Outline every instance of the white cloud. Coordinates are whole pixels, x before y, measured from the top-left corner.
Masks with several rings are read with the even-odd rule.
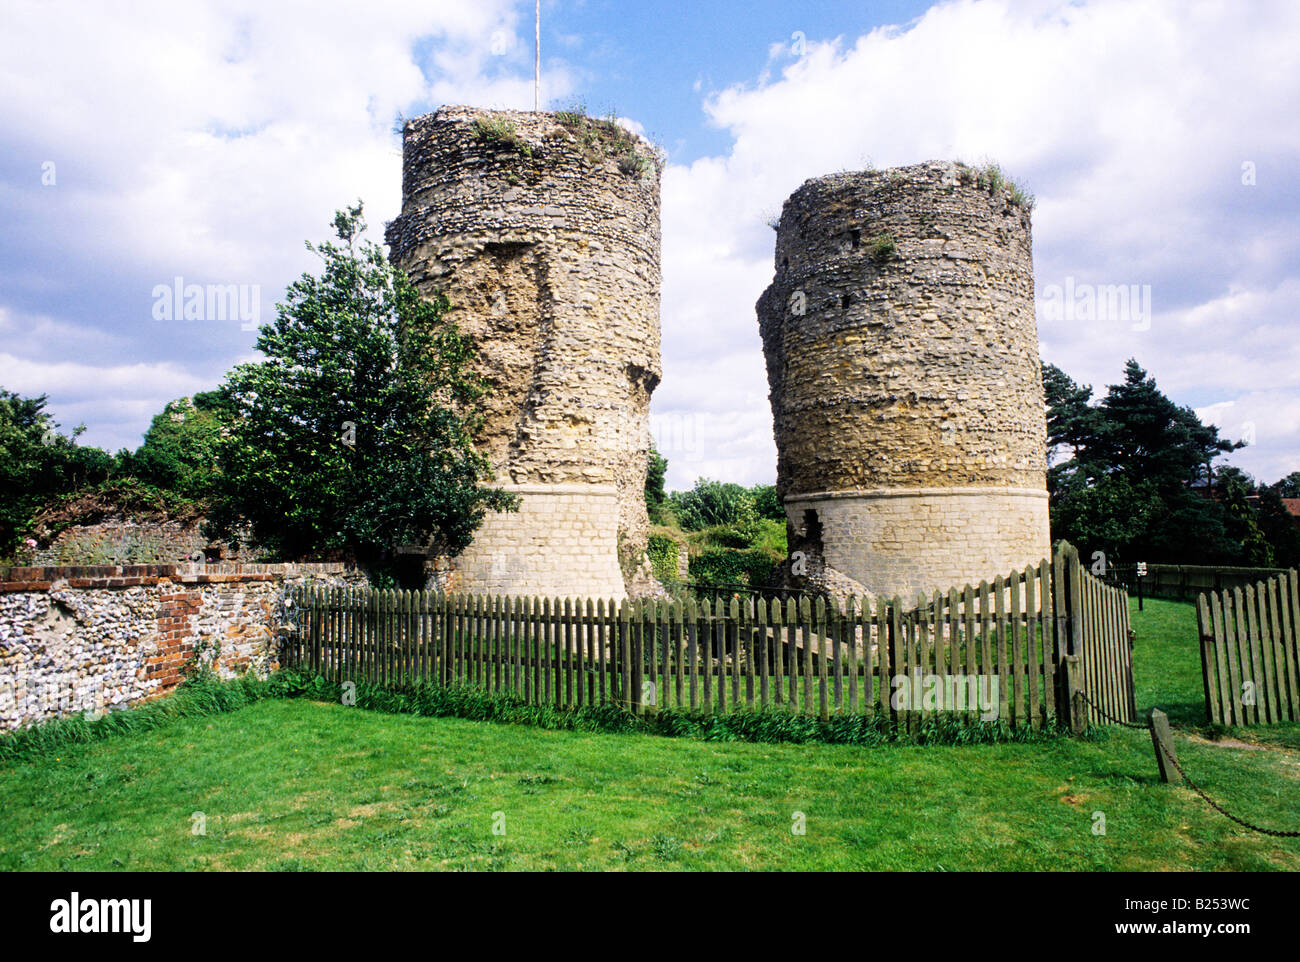
[[[112,451],[124,447],[133,449],[138,445],[140,432],[169,400],[212,388],[212,383],[170,362],[151,364],[94,365],[69,361],[41,363],[0,351],[0,382],[6,389],[27,396],[50,395],[46,408],[66,433],[81,423],[94,427],[81,438],[81,443],[97,445]]]
[[[1242,411],[1267,404],[1286,412],[1299,396],[1300,342],[1291,332],[1300,304],[1296,274],[1295,203],[1281,180],[1300,156],[1300,127],[1291,120],[1300,91],[1300,6],[1179,2],[1008,3],[963,1],[936,6],[908,28],[880,29],[858,39],[808,40],[805,56],[791,60],[787,44],[773,50],[773,77],[720,91],[705,103],[710,118],[735,138],[730,155],[669,168],[664,177],[664,382],[654,406],[693,404],[745,451],[756,470],[736,481],[771,480],[770,415],[764,436],[748,427],[744,389],[767,395],[753,303],[772,276],[772,234],[760,221],[805,179],[843,169],[901,165],[933,158],[994,159],[1037,194],[1034,231],[1037,283],[1151,284],[1154,313],[1149,331],[1118,322],[1039,322],[1046,359],[1098,388],[1121,379],[1125,358],[1135,356],[1180,403],[1236,400]],[[1297,437],[1261,415],[1257,444],[1234,457],[1267,480],[1293,460]],[[670,462],[669,485],[684,485],[716,463],[708,452]],[[1241,162],[1251,158],[1274,179],[1252,188],[1240,184]]]
[[[87,443],[134,443],[164,400],[195,388],[211,388],[222,371],[248,352],[253,336],[234,325],[201,331],[149,324],[149,290],[180,275],[190,282],[259,285],[266,317],[286,283],[315,264],[302,239],[323,239],[333,210],[362,197],[374,238],[400,209],[401,139],[391,131],[396,115],[421,113],[444,102],[532,107],[532,21],[521,24],[513,0],[458,2],[321,0],[307,7],[253,1],[100,5],[54,1],[7,5],[0,37],[0,141],[6,154],[30,164],[30,179],[6,169],[0,192],[11,231],[32,239],[31,261],[8,258],[0,307],[6,350],[0,385],[61,398],[69,388],[104,399],[102,411],[89,410]],[[573,82],[566,64],[551,58],[542,77],[548,95],[566,96]],[[119,374],[135,371],[159,389],[140,396],[158,405],[142,411]],[[55,161],[56,186],[42,187],[40,164]],[[63,305],[44,309],[34,326],[25,322],[32,303]],[[79,288],[92,275],[110,289]]]
[[[775,460],[754,302],[772,277],[772,231],[763,223],[801,181],[836,170],[910,163],[936,157],[994,158],[1038,195],[1034,226],[1037,283],[1151,284],[1155,314],[1147,332],[1122,324],[1039,324],[1046,359],[1098,387],[1121,378],[1124,358],[1135,356],[1177,400],[1257,426],[1257,442],[1233,460],[1267,480],[1295,462],[1300,341],[1292,334],[1300,305],[1298,204],[1289,180],[1300,159],[1300,127],[1291,118],[1300,93],[1300,5],[1150,2],[960,2],[935,6],[911,25],[825,41],[809,36],[801,58],[779,44],[755,84],[727,87],[704,101],[706,118],[734,138],[729,154],[669,166],[663,176],[663,381],[653,400],[657,425],[677,423],[678,440],[664,437],[671,487],[687,486],[698,474],[751,482],[773,479]],[[301,239],[323,237],[332,210],[361,195],[375,234],[399,209],[400,151],[391,120],[445,102],[532,106],[532,23],[511,0],[319,2],[309,8],[244,0],[183,4],[144,1],[126,8],[54,2],[9,4],[0,38],[0,142],[13,160],[0,181],[0,198],[15,236],[31,237],[34,258],[2,264],[0,385],[27,393],[67,394],[67,410],[83,404],[92,443],[125,444],[169,398],[212,386],[215,375],[247,355],[253,338],[237,328],[178,333],[148,325],[148,290],[179,275],[198,283],[260,283],[267,309],[285,283],[312,264]],[[93,286],[75,311],[49,308],[84,276],[140,295],[117,315],[101,315]],[[542,82],[546,102],[565,104],[583,70],[547,54]],[[40,162],[57,163],[58,186],[39,188]],[[1257,164],[1257,187],[1241,185],[1241,163]]]
[[[1295,471],[1300,471],[1300,399],[1294,390],[1264,390],[1245,392],[1233,400],[1221,402],[1196,409],[1202,420],[1220,427],[1220,435],[1235,441],[1245,440],[1249,446],[1228,456],[1228,462],[1243,468],[1264,483],[1271,483]]]

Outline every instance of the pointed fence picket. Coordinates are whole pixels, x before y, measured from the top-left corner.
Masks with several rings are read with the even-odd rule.
[[[1262,581],[1198,596],[1198,616],[1204,692],[1208,721],[1225,725],[1251,725],[1300,720],[1300,678],[1296,677],[1300,660],[1300,574],[1293,568]]]
[[[1062,543],[1051,560],[986,581],[924,596],[909,606],[900,599],[847,599],[846,604],[738,597],[696,601],[529,598],[302,586],[291,590],[295,616],[281,660],[337,683],[352,681],[390,687],[418,683],[476,688],[562,709],[614,703],[639,714],[667,709],[707,713],[762,708],[802,713],[824,720],[843,715],[883,715],[914,732],[928,718],[1001,720],[1016,728],[1131,720],[1134,716],[1127,596],[1081,570],[1077,551]],[[1238,664],[1268,663],[1265,707],[1259,717],[1281,716],[1295,704],[1294,572],[1290,580],[1203,603],[1214,632],[1233,625],[1232,643],[1209,648],[1216,672],[1205,681],[1222,705],[1237,687]],[[1254,620],[1231,617],[1249,601]]]

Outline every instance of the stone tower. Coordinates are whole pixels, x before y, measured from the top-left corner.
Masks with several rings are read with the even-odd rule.
[[[931,162],[892,170],[837,174],[806,181],[785,203],[777,231],[774,281],[757,303],[778,452],[778,487],[787,511],[791,550],[804,550],[813,584],[839,594],[859,591],[914,600],[917,593],[974,583],[1036,563],[1049,554],[1045,412],[1034,308],[1029,211],[1019,194],[998,175],[951,163]]]
[[[659,160],[652,146],[614,124],[577,115],[447,108],[408,122],[404,131],[402,212],[386,231],[393,261],[429,296],[441,291],[450,301],[449,316],[478,342],[477,368],[489,383],[482,445],[492,461],[496,484],[521,495],[519,513],[489,514],[471,546],[453,561],[449,586],[460,591],[621,598],[645,550],[648,528],[644,491],[648,455],[650,395],[660,380],[660,269]]]

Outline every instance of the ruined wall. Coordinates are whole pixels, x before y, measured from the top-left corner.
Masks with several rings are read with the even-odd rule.
[[[202,534],[203,518],[187,523],[175,521],[161,522],[139,522],[123,519],[69,527],[60,532],[49,545],[32,551],[26,563],[38,566],[65,565],[110,565],[165,564],[187,562],[197,557],[219,557],[224,560],[238,560],[244,552],[230,546],[212,542]]]
[[[659,345],[659,167],[651,146],[609,125],[574,116],[450,107],[409,122],[404,133],[403,212],[387,229],[393,259],[425,294],[445,293],[452,317],[479,345],[478,369],[490,384],[482,442],[492,461],[498,484],[522,496],[520,513],[490,514],[471,547],[453,562],[456,590],[624,597],[626,576],[643,553],[649,528],[643,495],[649,443],[649,400],[661,377]]]
[[[157,565],[0,568],[0,729],[10,729],[54,717],[128,707],[168,694],[181,683],[185,666],[197,658],[225,679],[249,670],[263,677],[278,666],[277,628],[286,614],[279,606],[284,587],[309,580],[357,587],[365,582],[360,573],[336,564],[295,565]]]
[[[786,200],[777,230],[775,279],[756,304],[766,360],[778,455],[778,484],[789,518],[791,544],[817,553],[821,562],[877,594],[908,596],[983,579],[1040,561],[1049,552],[1044,406],[1034,309],[1029,212],[1008,187],[965,165],[932,162],[893,170],[838,174],[808,181]],[[810,538],[809,523],[821,531]]]

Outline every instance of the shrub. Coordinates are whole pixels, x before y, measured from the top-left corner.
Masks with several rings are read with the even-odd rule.
[[[768,519],[762,519],[758,524],[756,532],[750,543],[754,549],[765,551],[779,559],[784,559],[788,553],[787,526],[784,519],[779,521]]]
[[[623,173],[639,177],[653,166],[659,167],[663,161],[662,152],[656,149],[648,153],[643,150],[641,139],[618,123],[616,114],[611,112],[603,118],[593,118],[587,114],[585,106],[580,103],[567,110],[560,111],[555,114],[557,122],[571,131],[579,141],[588,159],[593,162],[606,158],[613,158]]]
[[[782,502],[774,485],[759,484],[752,487],[750,493],[754,500],[757,513],[760,518],[780,521],[784,524],[786,520],[786,514]]]
[[[750,528],[740,529],[732,525],[720,525],[704,529],[700,533],[696,542],[704,546],[742,549],[751,547],[751,537],[753,532]]]
[[[719,525],[731,525],[742,531],[752,531],[758,516],[753,496],[741,485],[700,478],[692,489],[685,492],[674,492],[669,498],[677,519],[685,531],[696,531]]]
[[[653,440],[648,453],[646,480],[644,488],[648,517],[652,524],[663,524],[666,522],[664,508],[667,498],[664,485],[668,461],[658,452]]]
[[[474,124],[474,131],[476,138],[487,143],[498,143],[516,150],[526,156],[531,156],[531,147],[520,135],[514,122],[506,118],[477,119]]]
[[[689,572],[692,581],[705,586],[746,585],[752,587],[760,587],[766,585],[774,575],[778,563],[764,551],[753,549],[738,550],[730,549],[710,549],[690,559]]]
[[[993,195],[1005,189],[1010,204],[1031,212],[1036,202],[1034,195],[1004,174],[996,163],[988,163],[978,173],[976,182],[979,187],[987,190]]]
[[[647,553],[651,560],[655,577],[662,582],[669,582],[678,580],[678,563],[680,547],[676,541],[668,536],[651,534],[648,540]]]
[[[1009,195],[1011,203],[1022,208],[1027,211],[1032,211],[1036,203],[1036,199],[1032,193],[1030,193],[1017,184],[1012,182],[1010,186],[1010,191]]]

